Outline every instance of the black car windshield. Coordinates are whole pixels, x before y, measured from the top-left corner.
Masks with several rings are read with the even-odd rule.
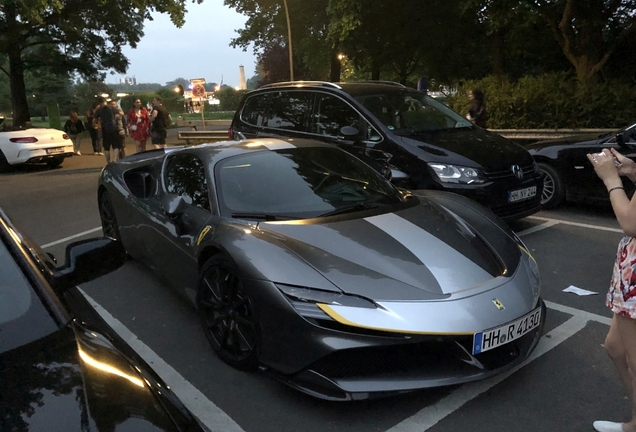
[[[316,217],[347,209],[353,211],[398,204],[404,201],[402,193],[373,169],[348,153],[331,146],[285,148],[274,151],[261,151],[229,158],[216,165],[216,185],[223,215],[238,218],[270,220],[299,219]]]
[[[397,134],[406,135],[448,129],[472,127],[472,123],[448,107],[422,92],[405,89],[398,91],[393,90],[389,91],[356,95],[355,99],[371,112],[378,121]]]
[[[39,339],[58,330],[56,323],[47,311],[27,279],[0,237],[0,354]]]

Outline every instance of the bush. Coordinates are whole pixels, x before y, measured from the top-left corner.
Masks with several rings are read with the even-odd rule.
[[[228,86],[223,88],[219,91],[215,92],[215,96],[220,102],[219,109],[223,111],[236,111],[239,106],[240,100],[247,91],[245,90],[236,90],[233,88]]]
[[[593,85],[586,89],[581,89],[574,77],[564,73],[557,73],[533,77],[523,77],[514,83],[494,76],[490,76],[478,81],[464,81],[457,87],[458,91],[447,99],[450,107],[462,114],[467,113],[471,103],[466,95],[471,88],[480,88],[485,94],[488,117],[488,128],[499,129],[543,129],[566,128],[620,128],[634,122],[636,115],[636,87],[612,81],[607,81]]]

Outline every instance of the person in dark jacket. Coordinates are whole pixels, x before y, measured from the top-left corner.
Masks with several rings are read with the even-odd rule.
[[[118,122],[120,114],[120,110],[103,99],[101,107],[96,111],[95,116],[96,120],[100,122],[103,142],[104,153],[107,163],[111,161],[115,161],[119,159],[121,149],[122,149],[125,133],[121,135],[121,127],[119,127]]]
[[[479,89],[473,89],[469,92],[468,96],[472,103],[471,107],[466,117],[470,121],[474,124],[482,128],[486,128],[487,116],[485,100],[484,93]]]
[[[64,126],[64,130],[71,140],[73,144],[74,152],[75,155],[81,155],[80,148],[80,142],[81,142],[78,138],[79,134],[85,131],[84,126],[76,111],[71,111],[69,118],[66,122]]]
[[[169,112],[162,104],[162,100],[160,96],[155,96],[152,101],[153,105],[153,109],[150,117],[151,127],[151,141],[155,149],[156,148],[165,148],[167,133],[167,126],[172,123]]]
[[[91,139],[93,151],[95,155],[103,155],[102,146],[102,141],[101,132],[99,128],[99,125],[95,118],[95,112],[100,108],[101,104],[98,102],[92,105],[87,112],[85,116],[84,121],[85,129],[89,132]]]

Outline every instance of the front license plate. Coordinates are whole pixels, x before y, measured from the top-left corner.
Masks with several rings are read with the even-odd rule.
[[[64,151],[64,147],[59,147],[55,148],[48,148],[47,151],[48,154],[52,154],[63,153]]]
[[[528,314],[515,321],[496,328],[475,334],[473,340],[473,354],[478,354],[498,347],[514,340],[520,338],[538,326],[541,320],[541,306]]]
[[[512,191],[508,192],[508,202],[514,202],[524,200],[536,196],[536,186],[526,188]]]

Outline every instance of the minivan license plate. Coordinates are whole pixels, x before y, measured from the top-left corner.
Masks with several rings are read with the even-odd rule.
[[[512,191],[508,192],[508,202],[514,202],[527,199],[536,196],[536,186],[526,188]]]
[[[514,340],[520,338],[538,326],[541,320],[541,307],[538,308],[515,321],[496,328],[475,334],[473,340],[473,354],[478,354],[498,347]]]

